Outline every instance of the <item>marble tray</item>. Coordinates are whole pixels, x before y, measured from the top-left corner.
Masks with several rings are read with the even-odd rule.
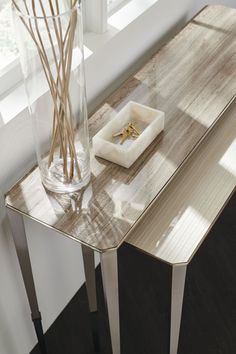
[[[93,147],[95,155],[120,165],[124,167],[129,168],[160,133],[164,128],[164,124],[165,116],[164,112],[160,111],[138,103],[130,101],[124,108],[93,137]],[[130,122],[134,124],[136,128],[140,131],[140,135],[136,139],[128,138],[122,145],[120,137],[114,137],[113,135],[120,131],[130,123]]]

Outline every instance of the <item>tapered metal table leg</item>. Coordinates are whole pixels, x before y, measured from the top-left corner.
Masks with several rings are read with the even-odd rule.
[[[170,354],[177,354],[178,350],[179,337],[182,313],[183,300],[184,294],[185,282],[187,265],[183,265],[174,265],[172,269],[172,284],[171,307],[171,317],[170,340]]]
[[[108,251],[110,252],[105,252],[100,255],[101,262],[102,276],[104,292],[107,307],[109,322],[111,339],[112,349],[112,354],[120,354],[120,331],[119,308],[119,302],[118,279],[118,272],[117,251]]]
[[[100,348],[99,338],[98,323],[97,297],[96,288],[95,264],[95,258],[94,251],[88,247],[83,245],[82,246],[82,250],[84,266],[87,293],[90,312],[91,324],[93,339],[94,348],[95,352],[99,352]]]
[[[11,228],[14,242],[17,254],[26,291],[31,311],[32,320],[34,324],[35,330],[39,345],[40,350],[42,354],[46,354],[47,353],[43,331],[41,316],[38,305],[31,264],[28,247],[27,240],[24,227],[23,216],[19,213],[11,209],[7,208],[7,212],[9,219]]]

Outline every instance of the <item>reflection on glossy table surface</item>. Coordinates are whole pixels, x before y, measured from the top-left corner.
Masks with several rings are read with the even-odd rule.
[[[201,141],[221,117],[227,106],[233,101],[236,90],[236,10],[218,6],[211,6],[206,8],[181,31],[177,36],[157,53],[141,70],[131,77],[115,92],[106,101],[102,106],[89,120],[90,135],[94,136],[128,101],[133,100],[164,111],[166,115],[165,131],[152,143],[131,168],[127,169],[95,157],[91,149],[92,175],[92,183],[80,194],[62,195],[46,192],[41,183],[38,168],[32,171],[13,187],[6,197],[6,205],[41,223],[101,252],[112,248],[116,248],[120,245],[139,219],[147,211],[147,207],[155,200]]]

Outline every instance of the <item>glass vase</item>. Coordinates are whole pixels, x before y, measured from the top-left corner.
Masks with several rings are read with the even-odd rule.
[[[89,183],[90,175],[89,142],[84,66],[82,13],[77,0],[12,0],[13,14],[22,69],[25,81],[26,92],[28,97],[29,109],[33,125],[33,133],[35,141],[37,158],[43,184],[49,190],[60,193],[70,193],[79,190]]]

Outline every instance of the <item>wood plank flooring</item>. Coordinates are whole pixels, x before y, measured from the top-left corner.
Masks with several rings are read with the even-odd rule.
[[[179,354],[236,354],[236,224],[235,220],[236,210],[236,194],[234,194],[221,216],[188,267],[179,348]],[[122,354],[168,354],[169,338],[170,296],[171,267],[138,251],[132,246],[125,244],[119,249],[120,300],[121,304],[121,324]],[[46,338],[49,354],[86,354],[93,353],[92,338],[89,325],[90,321],[86,296],[85,286],[83,286],[71,301],[46,334]],[[99,328],[101,340],[100,354],[111,354],[102,290],[100,268],[97,268],[97,274],[99,309]],[[30,354],[39,354],[37,347]]]

